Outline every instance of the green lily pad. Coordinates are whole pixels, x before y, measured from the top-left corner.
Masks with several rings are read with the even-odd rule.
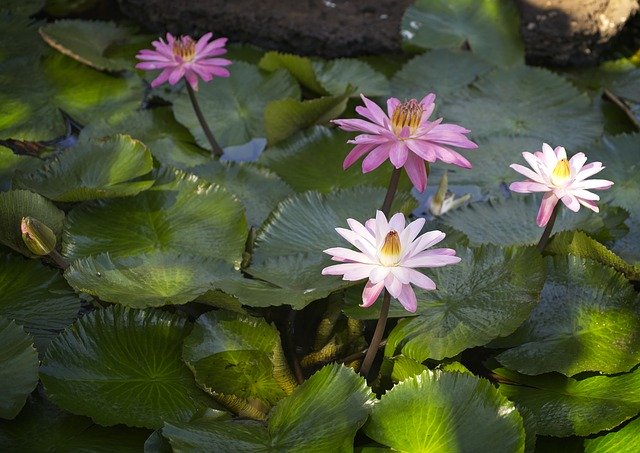
[[[395,450],[406,451],[470,452],[477,451],[506,452],[523,451],[525,435],[522,418],[512,403],[499,393],[487,380],[463,373],[451,373],[426,370],[419,375],[402,381],[384,394],[373,409],[364,431],[372,439]]]
[[[267,139],[270,144],[276,144],[289,137],[298,131],[314,125],[324,123],[341,115],[347,106],[348,92],[344,94],[335,96],[328,96],[302,101],[295,99],[287,98],[270,102],[265,109],[265,127]]]
[[[640,418],[637,418],[629,422],[620,428],[608,433],[594,438],[586,439],[584,443],[584,453],[616,453],[624,451],[631,451],[640,450]]]
[[[119,58],[113,58],[108,55],[109,48],[115,44],[121,44],[131,36],[131,30],[111,22],[93,21],[66,19],[50,23],[40,28],[40,34],[45,41],[55,49],[79,62],[100,70],[118,71],[133,68],[134,62]]]
[[[27,397],[34,389],[38,381],[38,355],[33,345],[32,338],[25,332],[21,326],[15,324],[13,320],[0,316],[0,342],[3,346],[0,352],[0,418],[13,419],[20,412],[26,401]]]
[[[15,320],[17,324],[24,326],[25,331],[33,335],[38,351],[42,354],[51,340],[60,331],[72,323],[80,309],[80,301],[57,270],[42,265],[39,261],[29,260],[13,254],[0,255],[0,316]]]
[[[475,249],[457,248],[457,255],[463,258],[461,262],[453,266],[431,269],[427,272],[433,278],[438,288],[434,291],[417,290],[418,308],[418,317],[402,320],[390,333],[385,351],[385,356],[393,356],[400,353],[419,362],[429,358],[438,360],[454,356],[468,348],[483,345],[497,337],[511,334],[526,319],[537,304],[546,274],[544,262],[538,251],[533,248],[502,248],[491,246],[486,246]]]
[[[526,374],[538,374],[555,371],[571,376],[587,370],[610,374],[628,371],[640,361],[640,338],[637,333],[640,322],[640,299],[629,282],[619,273],[600,264],[574,256],[556,256],[549,264],[549,277],[542,292],[540,303],[531,313],[530,317],[509,337],[499,342],[499,346],[512,348],[498,355],[497,359],[505,366]]]
[[[611,243],[611,250],[617,254],[626,261],[632,264],[636,267],[640,265],[640,243],[637,239],[640,235],[640,216],[635,216],[626,220],[624,225],[628,227],[628,233],[624,236],[615,240],[615,242]]]
[[[320,95],[328,95],[329,93],[318,81],[316,75],[316,71],[310,58],[296,55],[273,51],[264,53],[259,63],[260,68],[270,72],[280,69],[285,69],[303,86]]]
[[[519,17],[515,5],[511,2],[503,0],[458,0],[454,2],[443,0],[418,0],[406,10],[402,21],[401,32],[405,45],[431,49],[441,48],[460,49],[466,45],[475,54],[493,63],[504,66],[524,62],[524,50],[519,31]]]
[[[513,195],[507,199],[493,199],[486,202],[476,202],[446,214],[440,218],[443,223],[465,234],[473,245],[481,244],[512,245],[532,245],[537,243],[542,235],[543,229],[537,226],[535,220],[539,208],[541,197],[534,195]],[[581,230],[591,234],[600,233],[607,229],[606,218],[609,214],[616,215],[615,210],[603,205],[599,214],[585,208],[576,213],[562,207],[559,211],[553,231],[556,233],[564,231]]]
[[[527,376],[505,369],[495,369],[493,373],[509,382],[499,385],[499,391],[519,406],[528,409],[536,419],[538,434],[560,437],[576,435],[584,436],[611,429],[640,413],[640,370],[616,376],[598,376],[575,379],[558,374],[547,374],[539,376]]]
[[[318,83],[329,93],[333,95],[340,95],[346,91],[350,91],[350,97],[357,97],[361,93],[369,97],[378,96],[385,96],[389,94],[389,82],[384,75],[374,70],[370,65],[363,61],[357,59],[347,58],[341,58],[327,61],[315,60],[312,64]]]
[[[202,179],[221,186],[234,195],[243,203],[249,224],[255,227],[259,227],[269,215],[279,202],[294,193],[288,185],[281,180],[276,174],[266,169],[250,163],[222,163],[218,161],[210,160],[206,163],[189,170]]]
[[[326,366],[308,379],[290,395],[280,401],[270,414],[267,428],[261,422],[226,420],[222,417],[201,418],[185,423],[167,423],[161,433],[169,439],[174,450],[179,451],[192,451],[203,450],[245,452],[266,451],[291,452],[302,451],[352,451],[355,432],[364,424],[371,407],[373,397],[363,378],[357,375],[350,369],[340,365],[335,364]]]
[[[183,352],[183,359],[192,370],[199,385],[219,401],[241,416],[257,419],[265,419],[269,409],[296,387],[296,383],[288,367],[281,344],[278,330],[261,319],[229,312],[219,311],[207,313],[199,317],[192,332],[185,340]]]
[[[40,377],[50,398],[62,408],[76,414],[88,416],[101,425],[109,426],[121,423],[135,427],[160,428],[165,421],[184,421],[189,419],[194,413],[210,404],[209,398],[198,388],[190,371],[181,360],[181,344],[190,330],[184,319],[175,315],[151,309],[141,311],[114,306],[87,314],[52,342],[42,363]]]
[[[149,434],[148,430],[131,428],[123,426],[108,428],[96,424],[89,418],[70,414],[61,410],[50,402],[39,397],[31,398],[17,418],[10,422],[0,420],[0,445],[8,451],[39,452],[52,451],[109,453],[113,451],[115,444],[118,452],[127,453],[140,453],[145,441]]]
[[[153,164],[151,153],[143,144],[127,135],[118,135],[99,139],[81,140],[77,146],[66,149],[35,172],[17,177],[15,184],[41,194],[52,200],[66,202],[74,202],[102,198],[109,198],[135,195],[153,185],[153,180],[146,179],[131,181],[147,174],[152,170]]]
[[[13,14],[27,17],[38,12],[43,8],[45,4],[45,0],[7,0],[3,5],[3,12],[7,12],[11,15]]]
[[[242,62],[234,62],[230,69],[232,75],[228,78],[217,78],[210,83],[201,84],[196,95],[203,113],[218,143],[223,147],[243,144],[255,138],[266,137],[264,109],[270,101],[286,98],[300,98],[299,87],[293,78],[284,70],[279,70],[266,76],[255,66]],[[210,150],[210,146],[199,123],[187,94],[183,93],[174,102],[173,109],[176,119],[190,130],[199,145]]]
[[[338,130],[333,130],[320,126],[316,126],[295,135],[274,147],[271,147],[261,155],[259,162],[275,172],[296,191],[301,192],[312,190],[323,192],[329,192],[338,188],[347,188],[364,185],[371,185],[383,187],[388,187],[393,167],[389,165],[382,165],[372,172],[363,174],[358,163],[345,170],[342,169],[342,163],[353,146],[346,141],[352,138],[352,134]],[[399,188],[407,190],[412,187],[403,171]]]
[[[34,170],[41,165],[41,161],[37,158],[25,155],[18,155],[9,149],[0,145],[0,192],[9,191],[12,187],[12,181],[13,177],[16,172],[29,172]]]
[[[83,204],[69,212],[63,237],[63,252],[70,260],[106,252],[110,252],[112,258],[161,251],[167,251],[214,258],[236,263],[240,263],[247,233],[247,226],[242,205],[231,195],[220,187],[201,181],[193,175],[178,174],[174,182],[154,187],[133,197],[95,201]]]
[[[510,69],[497,69],[482,76],[467,89],[461,91],[441,108],[441,112],[448,122],[456,123],[471,129],[474,138],[499,135],[528,137],[549,143],[553,146],[563,145],[572,155],[580,148],[589,146],[602,134],[602,119],[598,111],[593,107],[587,94],[579,92],[574,86],[560,76],[544,69],[525,66],[518,66]],[[513,152],[514,160],[519,153]]]
[[[29,257],[35,256],[27,247],[22,239],[21,230],[21,222],[23,217],[33,217],[49,227],[56,235],[59,239],[61,235],[64,219],[64,213],[48,200],[40,195],[27,190],[13,190],[8,192],[0,192],[0,243],[9,247]]]
[[[198,256],[185,255],[157,252],[149,254],[112,258],[108,253],[91,256],[77,260],[65,271],[65,278],[76,291],[91,294],[106,302],[111,302],[134,308],[156,307],[170,304],[179,305],[189,302],[213,288],[215,282],[233,272],[232,266],[224,262]]]
[[[493,67],[478,57],[474,53],[444,49],[437,49],[417,56],[405,64],[393,77],[391,81],[391,91],[394,96],[400,99],[421,99],[430,92],[437,93],[436,104],[447,102],[448,98],[467,86],[479,76],[489,71]]]

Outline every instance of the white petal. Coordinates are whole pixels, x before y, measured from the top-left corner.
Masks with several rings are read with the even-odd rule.
[[[387,277],[384,282],[385,286],[389,292],[392,297],[397,299],[400,294],[402,290],[402,284],[391,272]]]
[[[410,251],[406,254],[406,258],[409,258],[419,253],[425,249],[443,240],[446,235],[442,232],[438,230],[434,230],[423,234],[416,239],[410,246]]]
[[[409,269],[411,276],[411,283],[412,283],[421,288],[428,290],[432,290],[436,289],[436,286],[432,279],[431,279],[425,275],[418,271],[413,269]]]
[[[369,265],[358,263],[346,263],[344,264],[339,264],[326,267],[322,271],[322,275],[343,275],[343,280],[355,281],[367,278],[371,270],[371,266]],[[352,277],[360,274],[364,276],[355,278],[347,278],[347,276]]]
[[[332,255],[332,259],[336,261],[347,261],[360,263],[373,264],[377,264],[376,260],[373,260],[368,256],[362,253],[349,249],[341,247],[333,247],[335,248],[330,248],[323,251],[325,253]]]
[[[386,279],[390,272],[390,269],[391,268],[379,265],[375,265],[377,266],[372,267],[370,274],[369,273],[369,278],[372,283],[376,284]]]
[[[402,232],[404,229],[406,224],[404,215],[401,213],[397,213],[393,215],[389,221],[389,225],[390,229],[394,230],[397,232]]]

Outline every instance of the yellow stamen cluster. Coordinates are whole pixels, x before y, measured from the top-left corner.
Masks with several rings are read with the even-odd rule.
[[[173,44],[173,51],[174,55],[181,57],[185,61],[191,61],[195,55],[195,46],[196,42],[192,38],[188,36],[184,36],[175,40]]]
[[[568,181],[570,177],[571,171],[570,173],[570,168],[567,158],[558,161],[551,175],[551,180],[553,184],[558,185],[562,185]]]
[[[382,247],[379,254],[379,258],[382,265],[387,266],[396,266],[400,258],[401,252],[401,244],[400,239],[398,234],[395,230],[391,230],[386,236]]]
[[[391,119],[392,126],[395,133],[399,134],[406,125],[410,128],[410,133],[413,134],[420,124],[421,119],[422,117],[423,109],[416,99],[412,99],[403,103],[396,108],[393,113]]]

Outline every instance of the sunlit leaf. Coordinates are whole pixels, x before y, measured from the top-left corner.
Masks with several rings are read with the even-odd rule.
[[[92,312],[83,317],[52,342],[43,361],[40,376],[49,397],[62,408],[76,414],[89,416],[97,423],[107,426],[121,423],[137,427],[160,428],[165,421],[184,421],[189,419],[196,411],[209,405],[209,399],[197,386],[190,371],[181,360],[181,348],[183,340],[190,330],[184,319],[171,314],[151,309],[141,311],[116,306]]]
[[[640,449],[640,418],[636,418],[617,429],[613,431],[594,438],[585,439],[584,448],[585,453],[616,453],[624,451],[632,451]]]

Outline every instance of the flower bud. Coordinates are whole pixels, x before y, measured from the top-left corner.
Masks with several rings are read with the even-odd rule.
[[[35,255],[41,256],[50,254],[55,248],[57,240],[55,233],[47,226],[35,218],[29,217],[23,217],[21,223],[21,231],[23,240],[28,249]]]
[[[451,210],[455,209],[470,200],[472,194],[466,194],[460,198],[456,199],[454,194],[448,190],[448,176],[446,170],[442,177],[437,193],[432,197],[430,197],[427,203],[430,211],[434,216],[440,216]]]

